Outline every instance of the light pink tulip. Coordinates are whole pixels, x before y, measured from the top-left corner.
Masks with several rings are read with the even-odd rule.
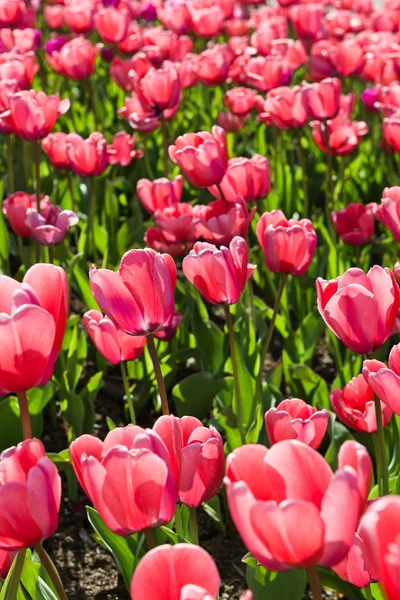
[[[381,203],[376,212],[376,218],[384,224],[391,232],[395,238],[396,242],[400,241],[400,186],[394,186],[383,190]]]
[[[317,408],[310,406],[300,399],[294,398],[281,401],[277,408],[270,408],[265,414],[265,424],[268,437],[271,445],[283,440],[296,439],[306,444],[315,449],[319,447],[325,434],[329,420],[329,413],[325,410],[318,411]]]
[[[40,244],[46,246],[52,246],[61,244],[64,240],[66,235],[70,228],[78,223],[79,219],[75,212],[68,210],[62,210],[61,207],[50,204],[39,214],[34,208],[27,208],[25,223],[30,230],[33,238]]]

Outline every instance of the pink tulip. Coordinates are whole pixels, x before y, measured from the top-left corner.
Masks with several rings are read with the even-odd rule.
[[[93,28],[93,24],[94,8],[93,3],[89,0],[75,0],[65,4],[63,16],[66,26],[75,33],[82,33],[82,34],[91,32]]]
[[[154,333],[170,325],[174,317],[174,289],[176,281],[176,267],[172,257],[167,254],[160,255],[150,249],[131,250],[123,255],[118,272],[92,267],[90,271],[90,286],[94,297],[103,312],[124,332],[131,335],[145,335]]]
[[[0,54],[0,81],[6,81],[10,82],[14,79],[17,84],[16,92],[30,88],[34,77],[39,68],[39,67],[35,62],[35,52],[29,52],[25,54],[19,54],[15,52],[5,52]]]
[[[182,2],[165,2],[164,5],[157,8],[157,16],[166,29],[168,29],[179,35],[188,33],[191,27],[191,18],[189,10],[185,2],[181,1]]]
[[[236,202],[238,197],[242,197],[247,202],[258,200],[266,197],[269,193],[271,188],[270,175],[270,168],[268,159],[260,155],[256,154],[250,158],[238,157],[233,158],[228,161],[228,167],[225,175],[220,183],[219,187],[215,186],[209,188],[210,193],[218,199],[223,199],[228,202]],[[222,190],[223,198],[221,195]]]
[[[70,162],[67,150],[68,143],[71,143],[74,139],[81,140],[80,136],[75,133],[66,134],[62,132],[48,134],[42,141],[42,148],[47,155],[48,155],[52,165],[56,168],[61,169],[70,169]]]
[[[200,187],[208,187],[220,183],[225,174],[228,164],[228,156],[226,142],[226,135],[224,130],[217,126],[213,126],[212,133],[207,132],[191,133],[185,134],[177,138],[174,145],[169,146],[169,155],[172,161],[178,164],[184,175],[193,186]]]
[[[64,15],[65,7],[62,5],[56,5],[52,6],[46,5],[44,8],[44,19],[46,23],[50,29],[61,29],[64,24]]]
[[[377,576],[368,558],[364,541],[361,536],[363,529],[363,520],[361,520],[358,530],[354,535],[353,543],[346,557],[341,562],[336,565],[332,566],[333,571],[342,579],[360,588],[363,588],[377,581]]]
[[[224,470],[224,455],[222,438],[216,429],[212,427],[208,428],[204,427],[198,419],[186,415],[180,419],[171,415],[160,417],[155,423],[153,429],[162,439],[168,450],[175,475],[177,485],[179,501],[191,507],[197,507],[202,503],[214,497],[217,493],[221,484]]]
[[[318,411],[317,409],[307,404],[301,399],[294,398],[281,401],[277,408],[270,408],[265,414],[265,424],[268,437],[271,445],[283,440],[296,439],[306,444],[315,449],[319,447],[325,434],[328,425],[329,417],[329,413],[325,410]]]
[[[112,321],[97,310],[90,310],[83,315],[83,323],[89,335],[97,350],[112,364],[118,364],[123,361],[135,360],[141,356],[146,342],[146,337],[142,336],[134,336],[128,335],[114,325]]]
[[[120,87],[126,91],[133,91],[133,80],[131,71],[135,72],[137,77],[140,79],[145,75],[152,66],[152,64],[145,53],[139,52],[130,59],[124,60],[120,57],[116,57],[112,60],[109,71],[112,78]]]
[[[225,82],[228,76],[229,68],[232,60],[230,51],[227,46],[217,44],[211,48],[207,49],[198,55],[197,64],[197,74],[200,82],[207,86],[214,86],[219,84]]]
[[[167,253],[175,258],[187,254],[192,247],[192,243],[173,241],[167,238],[162,230],[156,227],[150,227],[145,231],[144,240],[146,245],[157,252],[163,253]],[[169,329],[170,325],[166,328]]]
[[[383,121],[383,138],[396,153],[400,153],[400,136],[399,138],[400,130],[400,116],[395,115],[391,118],[385,118]]]
[[[255,106],[257,96],[257,92],[248,88],[242,87],[237,87],[227,91],[224,96],[224,103],[227,108],[234,114],[241,116],[245,115],[253,110]]]
[[[157,339],[168,342],[172,340],[181,324],[183,319],[183,315],[176,311],[172,322],[169,326],[160,331],[155,333],[154,335]]]
[[[71,169],[78,175],[82,177],[89,176],[99,176],[104,172],[108,165],[107,145],[103,134],[96,132],[92,132],[86,140],[76,134],[74,137],[69,137],[67,144],[67,154],[70,164]]]
[[[57,528],[61,494],[61,480],[56,467],[46,455],[45,449],[40,441],[36,439],[29,439],[3,452],[0,457],[0,549],[10,551],[31,547],[52,535]]]
[[[154,219],[157,226],[162,232],[166,241],[173,244],[178,243],[192,244],[198,237],[194,216],[194,211],[192,205],[185,203],[178,203],[161,210],[157,210],[154,214]]]
[[[200,37],[211,37],[216,36],[222,31],[224,22],[224,14],[221,8],[217,5],[211,6],[196,10],[194,9],[190,10],[191,21],[192,27],[196,35]]]
[[[262,92],[267,92],[272,89],[289,83],[290,79],[290,73],[280,55],[270,55],[266,57],[259,57],[251,58],[244,64],[244,83],[253,87]]]
[[[62,208],[51,204],[50,199],[48,204],[44,210],[39,214],[37,210],[33,208],[27,208],[25,223],[30,230],[32,237],[40,244],[46,246],[52,246],[61,244],[64,240],[66,235],[70,228],[78,223],[79,217],[71,210],[62,210]]]
[[[341,84],[339,79],[335,78],[327,78],[318,83],[304,85],[303,90],[303,95],[306,108],[309,118],[320,120],[325,120],[334,118],[338,114],[340,107],[340,100]]]
[[[148,104],[151,108],[157,112],[163,111],[167,109],[174,109],[179,105],[180,99],[181,89],[178,72],[176,68],[171,66],[158,69],[151,68],[147,72],[140,80],[133,79],[135,89],[141,101],[144,97],[144,102]]]
[[[388,367],[382,362],[377,360],[365,360],[363,364],[363,368],[362,372],[367,382],[381,401],[383,403],[397,414],[400,414],[400,403],[399,399],[400,383],[400,343],[392,348],[389,354]]]
[[[398,243],[400,240],[400,186],[394,186],[383,190],[381,203],[376,212],[376,218],[384,224],[391,232]]]
[[[87,39],[82,37],[78,37],[64,43],[61,48],[50,53],[46,53],[46,60],[53,70],[71,79],[78,80],[82,80],[86,79],[92,75],[94,71],[96,58],[100,50],[99,46],[93,46],[91,42]]]
[[[248,263],[248,248],[244,238],[234,237],[228,248],[223,246],[219,250],[213,244],[197,242],[189,254],[182,262],[183,273],[193,285],[195,285],[207,302],[215,304],[235,304],[238,300],[243,291],[247,281],[257,266]]]
[[[344,274],[333,280],[329,281],[318,278],[316,282],[318,309],[325,322],[333,332],[350,350],[362,354],[368,354],[380,348],[389,336],[399,310],[400,300],[400,292],[392,272],[375,264],[366,275],[360,268],[349,268]]]
[[[365,61],[364,51],[360,44],[354,39],[348,39],[342,41],[333,47],[330,54],[333,64],[338,74],[342,77],[346,77],[360,73],[364,65]]]
[[[279,210],[275,210],[263,214],[257,224],[256,231],[258,240],[263,250],[266,263],[268,268],[273,272],[290,274],[296,276],[303,275],[308,269],[314,254],[317,242],[317,236],[311,221],[304,219],[298,221],[294,219],[287,220],[284,214]]]
[[[374,216],[374,206],[370,204],[366,205],[358,203],[351,203],[346,207],[331,213],[333,224],[341,240],[346,244],[353,246],[361,245],[370,241],[374,234],[375,217]]]
[[[170,119],[176,112],[179,106],[178,103],[175,108],[163,111],[163,115],[154,110],[146,103],[144,98],[140,98],[135,92],[132,92],[130,97],[125,99],[124,106],[118,110],[118,114],[119,114],[128,120],[132,128],[142,133],[150,133],[159,127],[161,123],[161,115],[166,120]]]
[[[181,199],[183,188],[183,178],[179,175],[172,181],[166,178],[162,178],[151,181],[147,179],[140,179],[137,183],[136,192],[145,209],[151,214],[155,213],[158,210],[162,210],[176,204],[181,201]]]
[[[140,158],[144,155],[143,154],[142,150],[135,149],[136,135],[131,136],[122,130],[114,135],[112,142],[112,144],[107,146],[108,163],[113,165],[116,164],[123,166],[128,166],[133,159]]]
[[[28,238],[32,237],[32,232],[26,223],[26,215],[28,210],[31,209],[37,210],[36,194],[29,195],[25,192],[16,192],[6,198],[3,202],[3,212],[7,217],[13,231],[19,236],[24,238]],[[49,196],[41,196],[40,207],[41,211],[47,210],[51,202]]]
[[[0,26],[2,27],[15,26],[21,20],[24,11],[26,7],[23,0],[0,0]]]
[[[214,600],[218,594],[220,579],[218,571],[214,561],[208,553],[201,547],[189,544],[178,544],[173,546],[169,545],[158,546],[146,554],[135,570],[130,591],[132,600],[165,600],[168,589],[168,600]],[[156,572],[158,577],[153,577]]]
[[[371,433],[376,431],[376,418],[374,402],[374,394],[373,390],[367,382],[362,373],[352,379],[344,386],[343,390],[336,388],[330,393],[329,397],[332,408],[341,420],[349,427],[357,431]],[[382,421],[383,427],[387,425],[392,416],[392,410],[385,404],[381,401]]]
[[[264,122],[266,119],[270,119],[273,124],[280,129],[300,128],[304,126],[308,118],[308,115],[305,106],[302,89],[298,86],[292,88],[284,86],[285,87],[279,87],[269,91],[261,113],[259,115],[260,120]]]
[[[324,124],[319,121],[313,121],[310,123],[312,127],[312,137],[317,146],[324,152],[328,153],[327,138],[325,127],[327,127],[329,142],[329,148],[334,155],[344,156],[348,154],[358,147],[361,142],[363,137],[367,134],[369,130],[367,124],[363,121],[352,121],[343,115],[341,111],[335,119],[329,120]]]
[[[247,117],[240,117],[231,113],[227,112],[222,112],[222,111],[218,113],[216,121],[218,126],[222,127],[226,132],[237,132],[243,129],[247,119]]]
[[[220,245],[228,245],[234,237],[239,236],[245,238],[247,235],[250,223],[256,211],[256,206],[249,212],[246,203],[243,198],[237,197],[235,202],[226,202],[223,200],[219,200],[212,202],[207,205],[197,205],[193,210],[196,220],[196,229],[197,237],[201,237],[208,242]]]
[[[127,535],[164,524],[172,519],[175,508],[177,493],[168,453],[164,444],[158,435],[149,429],[145,430],[135,425],[130,425],[126,427],[113,429],[103,441],[91,435],[83,435],[71,444],[69,450],[73,467],[79,482],[106,524],[117,535]]]
[[[297,36],[301,38],[306,38],[313,39],[319,33],[322,21],[325,14],[324,7],[319,4],[309,3],[309,4],[293,6],[290,10],[290,16]]]
[[[0,549],[0,579],[5,579],[10,571],[13,561],[16,555],[16,551],[12,551],[4,550]]]
[[[124,40],[127,34],[130,21],[130,15],[128,11],[124,9],[120,10],[111,6],[97,12],[95,18],[95,27],[103,41],[107,44],[115,44]]]
[[[296,440],[285,440],[274,445],[268,450],[265,446],[251,444],[240,447],[228,456],[225,481],[230,512],[234,522],[247,548],[262,565],[269,569],[280,571],[295,567],[306,567],[318,564],[327,567],[338,563],[345,557],[352,544],[362,508],[367,496],[365,485],[372,472],[372,465],[365,447],[353,441],[346,442],[354,449],[353,456],[349,450],[339,457],[339,470],[334,474],[325,459],[310,447]],[[351,464],[345,462],[349,457]]]

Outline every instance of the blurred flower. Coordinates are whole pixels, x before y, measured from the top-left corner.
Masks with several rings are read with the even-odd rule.
[[[363,137],[368,133],[368,125],[363,121],[352,121],[340,113],[334,119],[326,121],[326,124],[321,122],[320,120],[311,122],[313,140],[320,149],[324,152],[328,152],[327,144],[329,139],[329,147],[333,155],[344,155],[348,154],[358,147],[361,142]]]
[[[64,15],[65,7],[62,5],[46,5],[44,8],[44,19],[49,28],[54,29],[62,29],[64,22]]]
[[[0,579],[5,579],[10,571],[13,561],[16,555],[16,551],[12,551],[4,550],[0,549]]]
[[[364,50],[355,39],[347,39],[334,46],[331,50],[330,55],[334,66],[338,74],[342,77],[348,77],[348,76],[360,73],[364,65],[365,60],[364,55]]]
[[[0,53],[0,81],[9,80],[7,81],[16,80],[18,88],[14,91],[24,90],[31,87],[33,79],[40,66],[35,63],[35,52],[28,52],[24,54],[20,54],[14,51]]]
[[[320,31],[322,21],[325,14],[324,5],[313,3],[301,4],[291,7],[289,12],[290,18],[293,24],[296,35],[301,38],[305,38],[314,39]]]
[[[18,29],[8,29],[4,28],[0,30],[0,45],[2,45],[7,52],[18,50],[19,54],[24,54],[38,50],[42,42],[42,34],[40,30],[32,28]]]
[[[191,25],[196,35],[200,37],[207,37],[205,38],[216,36],[222,32],[225,15],[221,8],[216,4],[209,7],[202,8],[198,10],[190,8]]]
[[[389,356],[388,367],[382,362],[374,359],[364,361],[362,373],[366,380],[380,400],[397,414],[400,414],[399,392],[400,390],[400,345],[398,344],[391,349]]]
[[[303,400],[296,398],[281,401],[278,406],[270,408],[265,414],[265,426],[270,444],[272,445],[283,440],[294,439],[303,442],[312,448],[318,449],[326,432],[329,420],[329,413],[324,409],[318,412],[318,409],[307,404]]]
[[[217,44],[210,48],[205,50],[199,54],[196,60],[197,64],[197,73],[199,81],[205,85],[210,86],[214,86],[219,84],[225,82],[228,76],[229,70],[232,60],[231,53],[226,45]]]
[[[324,79],[318,83],[310,84],[304,84],[303,89],[303,95],[308,116],[310,118],[322,121],[329,119],[333,119],[338,113],[340,108],[340,99],[341,85],[340,80],[336,78]]]
[[[25,9],[25,5],[23,0],[0,0],[0,27],[9,27],[17,25],[23,15]]]
[[[46,60],[52,69],[56,72],[69,78],[77,80],[85,80],[93,74],[95,65],[96,58],[100,50],[99,46],[93,46],[89,40],[82,37],[77,37],[63,44],[60,49],[55,50],[51,52],[46,52]]]
[[[136,140],[136,135],[131,136],[123,130],[114,135],[112,143],[107,146],[108,163],[113,165],[118,164],[122,166],[128,166],[134,159],[143,157],[143,151],[134,148]]]
[[[124,40],[127,34],[131,18],[129,13],[127,10],[109,7],[101,10],[96,13],[94,21],[96,30],[104,42],[108,44],[116,44]]]
[[[93,27],[93,18],[95,10],[94,3],[90,0],[70,0],[65,3],[63,17],[64,15],[64,21],[68,28],[74,32],[80,34],[88,33],[92,31]]]
[[[168,29],[179,35],[188,33],[191,27],[191,18],[189,10],[185,1],[181,0],[179,1],[170,1],[165,3],[157,8],[157,15],[162,24]]]
[[[248,88],[242,87],[235,87],[224,94],[223,100],[225,105],[233,114],[241,116],[247,115],[255,106],[257,96],[257,92]]]
[[[244,116],[240,117],[229,112],[219,112],[216,119],[217,125],[223,128],[227,132],[237,132],[241,130],[244,126],[248,117]]]
[[[148,71],[153,66],[145,53],[139,52],[130,59],[124,60],[118,56],[113,59],[110,66],[110,75],[115,82],[123,89],[126,91],[133,91],[133,79],[131,71],[134,71],[138,79],[141,79]]]
[[[386,226],[391,232],[397,242],[400,241],[400,186],[394,186],[389,188],[385,188],[382,193],[381,203],[377,207],[375,214],[376,218]]]
[[[26,215],[28,210],[31,209],[37,210],[36,194],[29,195],[27,192],[19,191],[7,197],[3,202],[3,212],[7,217],[13,231],[19,236],[23,238],[31,238],[32,234],[31,230],[26,223]],[[50,197],[41,195],[40,210],[43,211],[51,204]]]

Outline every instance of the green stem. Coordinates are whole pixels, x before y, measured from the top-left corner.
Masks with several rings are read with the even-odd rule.
[[[184,538],[183,533],[183,527],[182,520],[181,509],[179,504],[176,505],[175,514],[175,526],[176,532],[179,537],[183,539]]]
[[[14,561],[14,566],[13,571],[10,582],[8,587],[6,596],[8,600],[16,600],[24,563],[26,553],[26,549],[23,549],[18,552]]]
[[[33,142],[34,154],[35,171],[36,189],[36,195],[37,211],[40,215],[40,199],[41,195],[40,178],[40,146],[37,140]]]
[[[155,548],[156,547],[156,543],[153,529],[150,528],[143,531],[146,541],[147,546],[149,551]]]
[[[236,413],[241,440],[242,444],[245,444],[245,433],[243,421],[243,412],[241,392],[237,358],[235,341],[235,337],[232,316],[230,310],[229,305],[224,305],[225,313],[229,335],[229,339],[231,354],[232,365],[235,388],[236,406]]]
[[[72,211],[76,212],[75,198],[73,188],[71,172],[69,171],[68,170],[67,175],[68,189],[69,191],[71,203],[71,207]]]
[[[374,447],[375,458],[376,464],[376,472],[377,470],[376,478],[378,487],[379,495],[380,496],[382,496],[382,473],[381,458],[379,445],[378,440],[377,433],[372,433],[372,439]]]
[[[368,585],[365,588],[366,596],[367,600],[373,600],[373,597],[371,587],[372,586]]]
[[[327,189],[325,197],[325,208],[326,224],[330,233],[331,238],[334,243],[335,239],[335,233],[333,228],[331,216],[331,212],[334,208],[334,193],[333,170],[333,156],[330,144],[329,132],[328,127],[326,119],[322,124],[323,128],[324,128],[325,142],[327,150],[327,172],[328,178],[327,185]]]
[[[98,128],[98,121],[96,109],[95,100],[91,84],[91,82],[88,77],[85,81],[85,85],[89,99],[90,104],[92,111],[95,129],[96,131]]]
[[[322,600],[321,589],[318,572],[317,573],[317,568],[314,566],[306,568],[307,576],[311,590],[313,600]]]
[[[136,420],[134,406],[132,396],[130,392],[130,388],[128,379],[126,366],[125,361],[121,361],[120,365],[124,388],[125,394],[127,399],[128,407],[130,415],[131,423],[136,425]]]
[[[68,599],[58,572],[54,564],[40,542],[33,547],[38,555],[43,566],[47,572],[52,582],[55,589],[60,600],[68,600]]]
[[[90,240],[92,248],[93,253],[94,261],[97,262],[97,250],[95,242],[95,226],[96,206],[95,183],[94,175],[89,178],[89,199],[90,203],[89,210],[89,220]]]
[[[162,373],[160,363],[158,357],[157,350],[154,341],[154,336],[150,334],[147,337],[147,344],[148,348],[153,364],[161,400],[162,409],[163,415],[169,415],[168,399],[167,396],[165,384]]]
[[[13,163],[12,158],[12,153],[11,136],[6,134],[6,148],[7,152],[8,184],[9,193],[13,194],[15,190],[14,175]]]
[[[54,264],[54,248],[51,246],[49,246],[48,249],[48,260],[49,264]]]
[[[375,410],[377,426],[377,436],[378,440],[379,452],[381,457],[382,475],[382,495],[389,495],[389,486],[388,467],[387,454],[385,444],[385,440],[382,419],[381,403],[376,394],[374,400],[375,406]]]
[[[24,440],[32,438],[32,432],[30,415],[28,405],[28,401],[26,392],[18,392],[17,395],[20,412],[20,416],[23,436]]]
[[[302,182],[304,201],[304,217],[308,219],[309,211],[308,184],[305,155],[303,147],[302,147],[300,130],[296,129],[297,140],[297,144],[299,160],[302,172]]]
[[[164,118],[162,118],[161,121],[161,126],[163,142],[163,154],[164,176],[168,178],[169,172],[169,163],[168,146],[168,142],[167,127],[166,122]]]
[[[355,249],[355,265],[356,267],[360,267],[360,246],[356,246]]]
[[[189,510],[190,521],[191,535],[192,543],[196,545],[199,545],[198,529],[196,507],[190,507]]]
[[[148,146],[148,138],[145,134],[143,137],[143,155],[146,168],[146,169],[151,180],[154,180],[155,177],[151,165],[149,157]]]

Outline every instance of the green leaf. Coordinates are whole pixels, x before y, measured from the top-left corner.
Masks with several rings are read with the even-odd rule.
[[[79,266],[80,265],[76,264],[73,269],[73,274],[83,300],[86,306],[87,310],[93,310],[91,309],[100,310],[92,294],[89,283],[88,277]]]
[[[268,600],[301,600],[305,591],[306,583],[306,574],[304,570],[298,569],[277,573],[268,570],[264,567],[260,565],[252,563],[246,555],[246,579],[248,587],[253,593],[254,600],[264,600],[268,597]]]
[[[216,523],[218,527],[222,532],[224,534],[226,534],[226,527],[222,516],[220,500],[218,494],[211,499],[203,503],[202,506],[204,510],[211,519]]]
[[[325,330],[325,324],[318,311],[316,310],[307,315],[294,335],[289,336],[285,341],[284,347],[293,363],[303,364],[307,364],[311,362],[313,358],[316,346],[321,336]]]
[[[343,580],[335,573],[331,569],[327,569],[318,567],[318,573],[320,581],[322,586],[332,589],[342,594],[349,600],[365,600],[360,589]]]
[[[210,372],[202,372],[193,374],[187,377],[174,386],[172,393],[174,399],[176,403],[177,412],[179,417],[186,415],[194,416],[200,419],[206,418],[212,407],[213,400],[218,392],[224,387],[225,383],[223,379],[219,380],[215,380]]]
[[[42,387],[38,387],[30,389],[27,393],[29,404],[29,412],[32,414],[40,414],[55,394],[57,390],[56,385],[50,381]]]

